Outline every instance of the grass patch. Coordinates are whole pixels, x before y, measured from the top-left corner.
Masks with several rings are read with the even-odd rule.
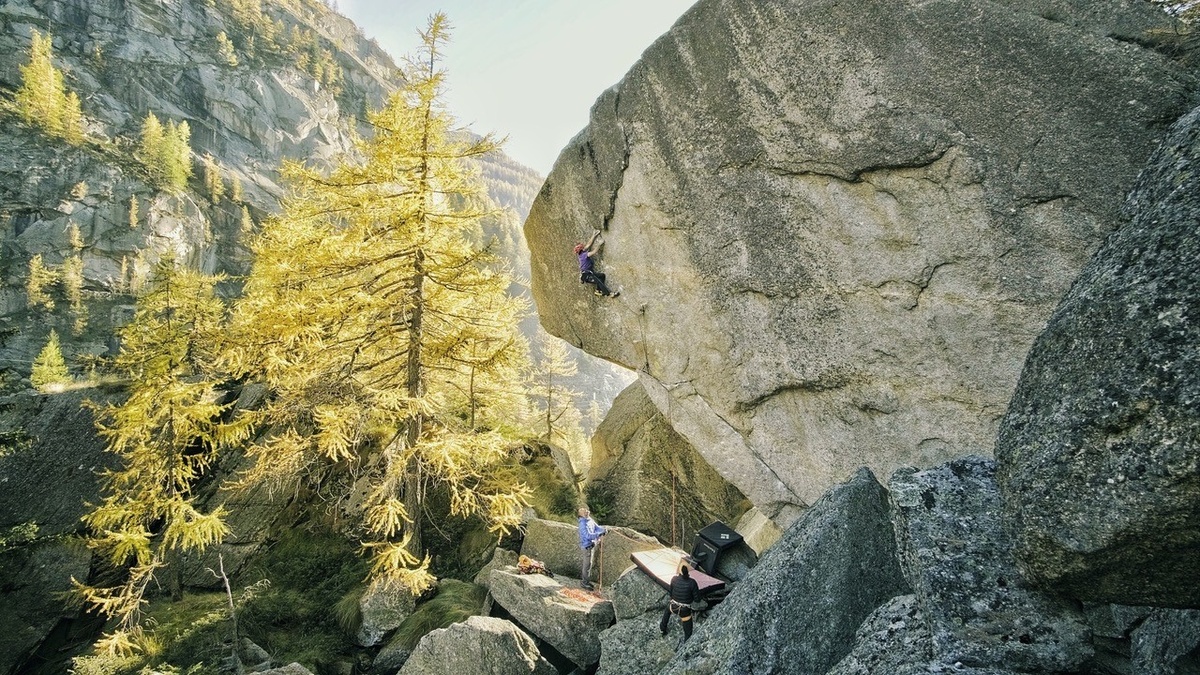
[[[430,632],[465,620],[471,616],[479,614],[487,592],[484,587],[454,579],[443,579],[439,585],[437,594],[430,600],[420,605],[413,614],[406,618],[397,629],[393,640],[399,640],[406,649],[412,650],[423,636]]]

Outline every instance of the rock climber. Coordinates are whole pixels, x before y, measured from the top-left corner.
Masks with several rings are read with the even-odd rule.
[[[660,624],[661,633],[665,637],[668,631],[668,623],[672,614],[679,616],[683,630],[685,642],[693,632],[692,603],[699,599],[699,587],[697,582],[690,577],[689,568],[686,562],[681,561],[678,573],[671,579],[669,591],[669,600],[661,619]]]
[[[574,251],[578,258],[580,271],[580,282],[594,284],[596,295],[615,297],[619,295],[619,291],[613,292],[607,287],[605,274],[595,270],[594,257],[598,253],[604,242],[600,238],[601,232],[597,229],[587,244],[575,243]],[[599,238],[599,244],[595,244]]]
[[[581,575],[582,587],[586,590],[592,590],[593,586],[590,579],[597,546],[601,538],[607,533],[606,529],[600,526],[590,517],[590,510],[586,507],[580,507],[578,511],[579,519],[578,525],[579,541],[581,552]]]

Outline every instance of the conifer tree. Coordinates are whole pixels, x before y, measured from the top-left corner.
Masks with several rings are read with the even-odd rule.
[[[61,281],[64,295],[68,302],[73,316],[72,333],[77,336],[82,334],[86,326],[88,313],[86,307],[83,303],[83,261],[81,255],[77,252],[64,260],[61,270]]]
[[[235,202],[240,202],[244,201],[243,187],[239,177],[235,175],[231,177],[231,186],[230,199]]]
[[[202,159],[204,170],[204,180],[211,200],[214,205],[219,203],[224,193],[224,184],[220,174],[220,169],[211,153],[206,153]]]
[[[137,229],[139,222],[139,207],[137,197],[136,195],[131,195],[129,200],[128,217],[128,222],[130,229]]]
[[[28,273],[26,283],[27,306],[32,309],[40,309],[51,312],[55,306],[54,300],[46,290],[59,279],[59,273],[44,264],[41,254],[36,254],[31,259],[28,266]]]
[[[438,65],[448,29],[444,15],[437,14],[424,33],[420,62],[410,64],[409,84],[368,116],[375,136],[358,144],[356,158],[346,157],[329,174],[293,163],[283,168],[292,188],[281,215],[264,223],[253,245],[255,264],[233,314],[234,349],[227,356],[234,376],[260,376],[273,391],[265,414],[276,433],[250,451],[259,459],[251,478],[287,485],[328,462],[357,461],[363,452],[382,451],[382,466],[366,503],[367,547],[374,552],[373,574],[419,593],[430,581],[420,539],[421,498],[426,482],[447,485],[454,515],[483,515],[497,532],[516,526],[527,491],[491,469],[505,458],[510,440],[492,414],[491,383],[523,356],[524,343],[515,336],[521,305],[506,295],[509,280],[472,241],[481,216],[481,182],[464,161],[496,148],[490,136],[473,142],[454,132],[439,99],[443,76]]]
[[[138,299],[134,320],[120,331],[121,351],[115,360],[114,369],[128,379],[129,395],[122,403],[95,405],[98,430],[121,465],[103,475],[102,502],[83,518],[93,532],[87,544],[118,566],[131,565],[126,582],[110,588],[95,588],[76,582],[77,589],[87,602],[117,621],[117,630],[103,639],[100,644],[118,651],[128,650],[139,621],[143,594],[172,550],[198,550],[220,541],[228,532],[221,509],[205,514],[193,502],[192,486],[215,459],[220,450],[245,441],[249,431],[250,418],[227,423],[220,420],[224,407],[210,379],[225,307],[212,293],[217,279],[177,268],[169,255],[158,262]]]
[[[82,143],[82,114],[78,96],[65,90],[62,73],[52,64],[52,39],[50,35],[43,35],[33,30],[29,64],[20,67],[22,83],[16,94],[17,107],[26,123],[40,126],[50,135],[62,138],[73,144]]]
[[[72,381],[63,354],[59,338],[56,331],[52,329],[47,343],[33,362],[30,380],[34,387],[44,392],[53,390]]]
[[[234,46],[225,31],[220,31],[217,36],[217,44],[218,54],[223,61],[230,67],[237,67],[239,62],[237,58]]]
[[[567,430],[578,426],[581,417],[575,405],[579,394],[567,385],[567,378],[577,375],[578,367],[567,350],[564,341],[539,330],[540,357],[536,362],[531,379],[531,390],[535,398],[541,402],[539,407],[540,429],[548,443],[565,443],[568,437]]]
[[[143,123],[137,157],[146,168],[155,184],[161,188],[172,191],[181,191],[186,185],[187,181],[192,175],[190,156],[190,128],[185,120],[178,123],[169,121],[165,128],[157,117],[150,111]]]

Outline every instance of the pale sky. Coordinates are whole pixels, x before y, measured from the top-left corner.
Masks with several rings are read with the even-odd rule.
[[[545,176],[568,141],[587,124],[590,106],[603,91],[620,81],[644,50],[668,29],[696,0],[338,0],[339,11],[359,24],[368,38],[373,37],[398,61],[418,47],[417,30],[425,28],[429,16],[439,10],[447,13],[452,29],[444,65],[448,72],[446,103],[461,124],[478,133],[494,132],[509,139],[503,150],[510,156]]]

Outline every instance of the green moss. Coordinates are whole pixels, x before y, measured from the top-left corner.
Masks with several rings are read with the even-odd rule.
[[[280,663],[298,662],[321,674],[329,671],[340,657],[353,654],[357,649],[339,621],[339,613],[334,609],[349,595],[358,589],[367,575],[367,564],[359,554],[355,544],[336,534],[292,529],[261,559],[251,574],[271,580],[271,587],[246,603],[240,618],[244,634],[271,654]]]
[[[440,584],[436,596],[419,606],[414,613],[405,619],[397,629],[394,640],[398,640],[409,650],[413,649],[423,636],[430,632],[465,620],[471,616],[479,614],[487,593],[484,587],[454,579],[443,579]]]

